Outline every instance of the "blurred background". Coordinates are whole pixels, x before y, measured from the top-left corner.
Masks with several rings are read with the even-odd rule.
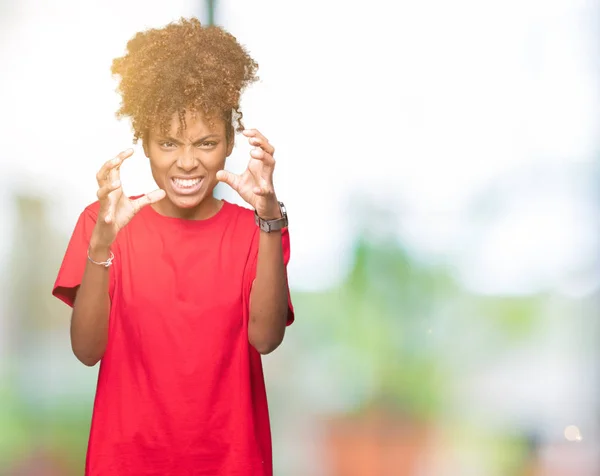
[[[260,82],[248,89],[242,104],[246,126],[260,129],[277,148],[276,190],[290,212],[292,252],[289,274],[297,316],[281,348],[264,359],[271,412],[276,476],[592,476],[600,474],[600,326],[597,319],[600,294],[599,158],[600,0],[311,1],[73,0],[1,0],[0,5],[0,165],[0,265],[0,475],[63,476],[82,475],[97,372],[80,364],[71,353],[68,333],[70,310],[49,294],[68,241],[81,209],[95,200],[95,173],[102,163],[132,145],[130,125],[114,118],[119,101],[109,67],[136,31],[191,16],[226,27],[245,45],[260,65]],[[153,189],[148,166],[138,145],[121,178],[129,195]],[[227,167],[238,172],[247,164],[249,145],[240,139]],[[240,203],[227,189],[219,189],[221,197]]]

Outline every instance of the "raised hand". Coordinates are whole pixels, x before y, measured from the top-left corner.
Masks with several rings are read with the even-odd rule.
[[[238,175],[228,171],[222,170],[217,173],[217,179],[227,184],[240,195],[242,199],[254,208],[260,217],[267,220],[280,218],[281,214],[273,186],[273,176],[275,164],[274,153],[275,149],[264,136],[256,129],[242,131],[252,145],[256,147],[249,152],[251,157],[247,168],[242,174]]]
[[[119,231],[128,224],[133,217],[145,206],[157,202],[165,197],[165,193],[161,188],[134,200],[129,199],[123,192],[120,177],[120,167],[125,160],[133,155],[133,149],[128,149],[103,165],[96,176],[99,188],[97,194],[100,204],[100,208],[98,217],[91,241],[91,246],[109,247],[114,241]]]

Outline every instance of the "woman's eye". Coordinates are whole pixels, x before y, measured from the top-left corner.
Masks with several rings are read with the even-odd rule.
[[[209,148],[215,147],[217,144],[217,142],[211,141],[205,141],[200,144],[200,147]]]
[[[171,148],[175,147],[175,144],[171,142],[165,141],[166,142],[161,142],[160,145],[165,148]]]

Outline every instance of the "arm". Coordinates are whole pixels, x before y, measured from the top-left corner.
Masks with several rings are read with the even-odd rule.
[[[281,343],[284,337],[288,314],[288,285],[283,256],[281,231],[268,233],[260,231],[256,276],[250,296],[250,317],[248,330],[249,340],[259,353],[268,354],[277,348]]]
[[[158,190],[133,200],[123,194],[119,176],[119,167],[125,159],[131,156],[134,151],[128,150],[120,154],[114,159],[105,163],[97,174],[99,207],[97,213],[85,211],[81,215],[70,242],[54,288],[53,294],[73,307],[70,330],[71,344],[74,354],[84,365],[93,366],[103,357],[107,345],[110,308],[111,304],[109,293],[111,279],[109,268],[85,260],[88,252],[91,259],[98,263],[106,262],[110,256],[110,250],[118,233],[142,207],[158,201],[164,197],[164,191]]]
[[[109,268],[92,263],[88,259],[80,285],[77,291],[72,314],[70,329],[71,346],[76,357],[84,364],[88,366],[94,366],[102,357],[105,351],[108,338],[108,327],[110,307],[109,288]],[[94,261],[103,262],[109,258],[110,252],[108,247],[102,247],[91,243],[90,250],[90,256]]]
[[[278,347],[282,341],[288,321],[289,295],[281,231],[264,232],[260,230],[255,278],[250,294],[248,334],[249,340],[259,353],[268,354]],[[275,150],[264,135],[255,129],[242,131],[254,148],[250,152],[251,157],[248,167],[240,176],[224,170],[217,171],[217,179],[227,184],[241,196],[243,200],[254,208],[259,217],[265,220],[273,220],[283,217],[274,191],[273,178],[275,163],[273,156]]]

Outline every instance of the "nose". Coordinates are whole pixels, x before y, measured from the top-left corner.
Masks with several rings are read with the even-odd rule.
[[[182,152],[180,156],[178,157],[177,164],[179,168],[187,172],[190,172],[198,166],[198,160],[194,156],[194,151],[192,147],[185,147]]]

